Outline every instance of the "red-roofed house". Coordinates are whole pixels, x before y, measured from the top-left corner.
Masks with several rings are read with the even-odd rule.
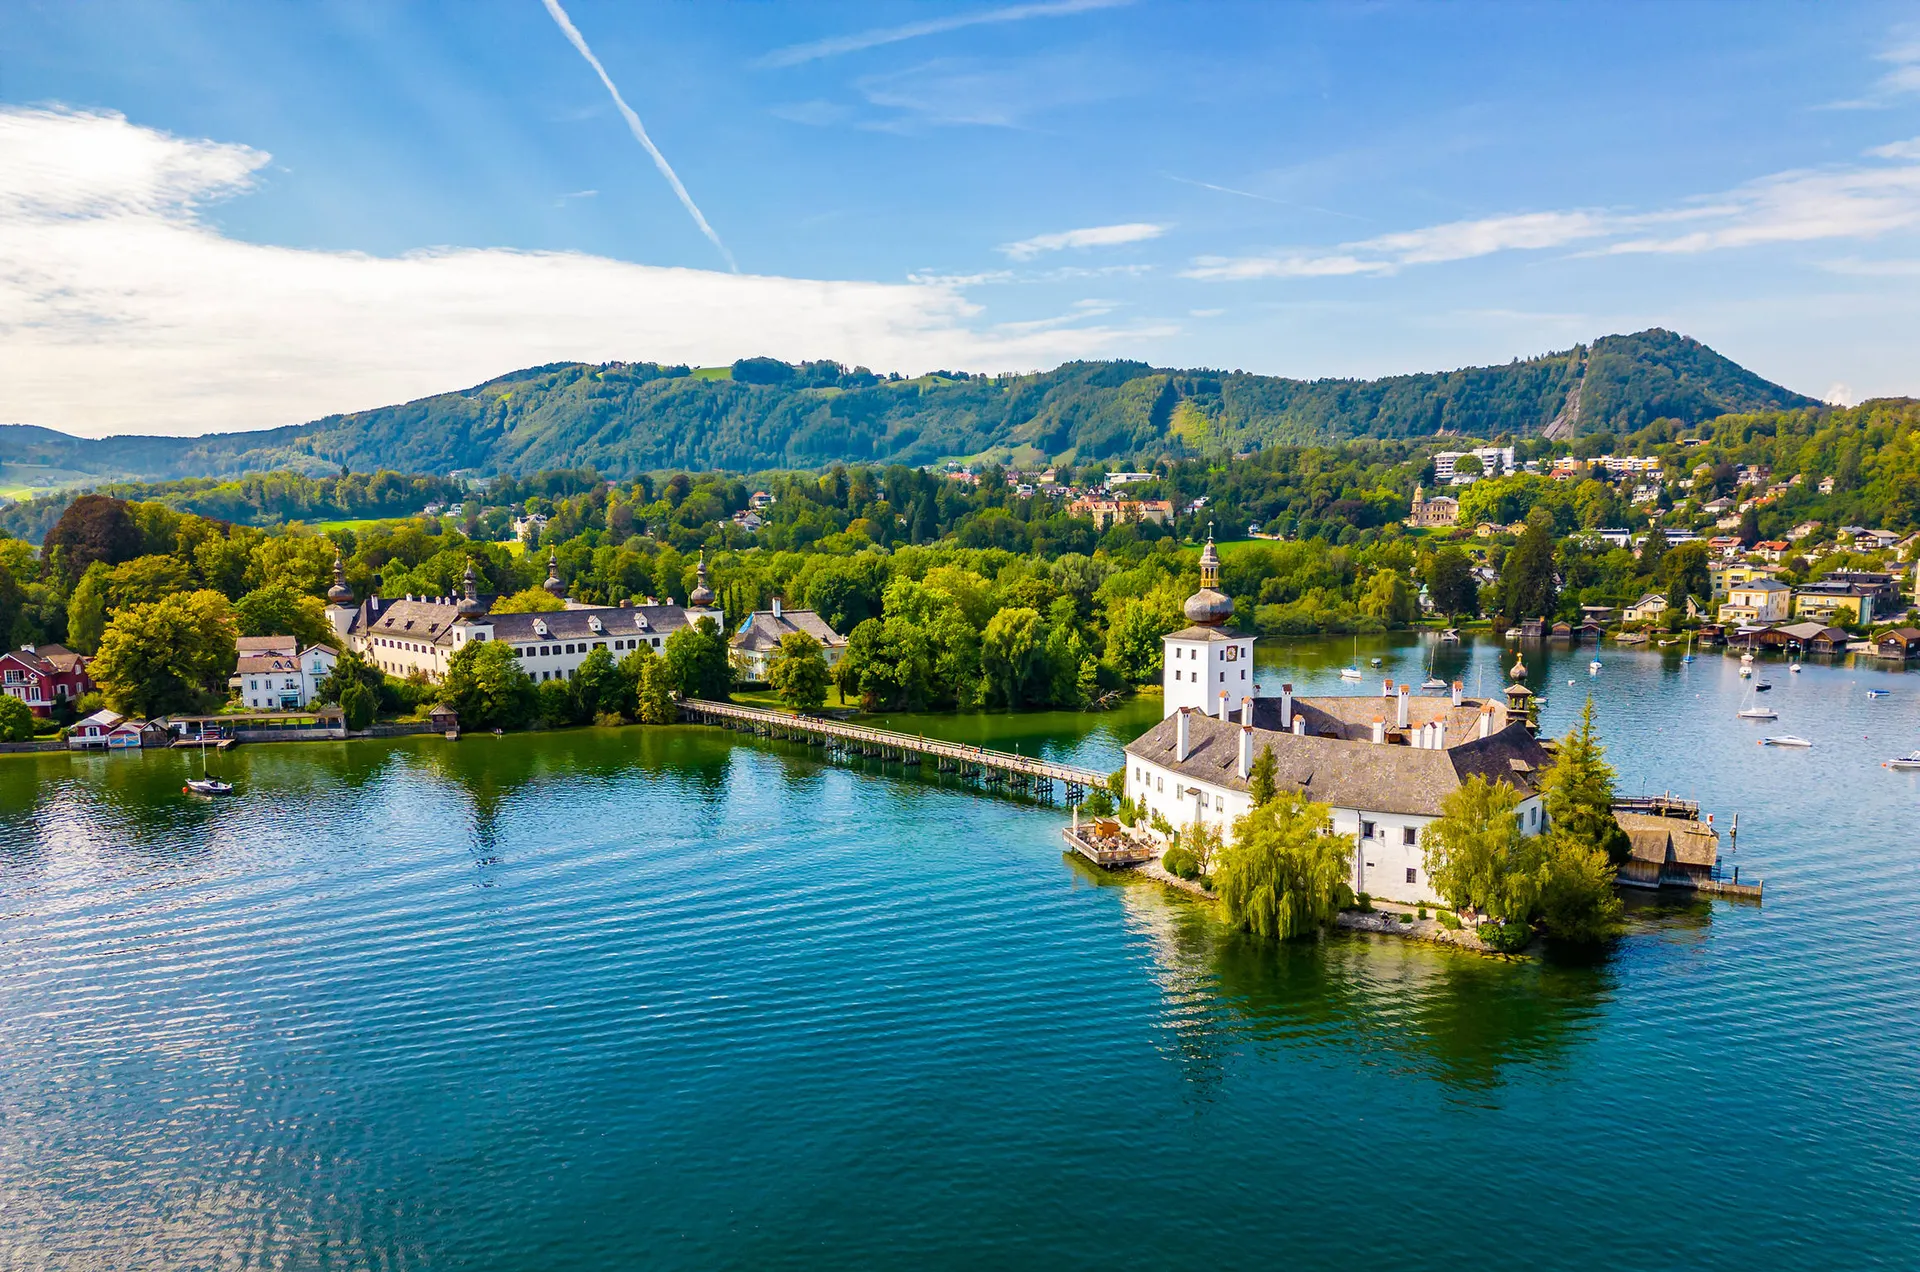
[[[86,672],[87,658],[57,645],[25,646],[0,655],[0,691],[25,701],[35,715],[47,718],[56,705],[77,699],[94,687]]]

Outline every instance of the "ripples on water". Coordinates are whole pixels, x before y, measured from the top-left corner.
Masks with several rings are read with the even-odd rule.
[[[1604,963],[1496,963],[1385,938],[1350,937],[1274,950],[1229,934],[1185,898],[1079,866],[1059,853],[1059,813],[896,773],[828,768],[802,750],[692,729],[244,748],[228,759],[244,795],[212,805],[179,796],[184,756],[0,758],[0,1262],[9,1267],[501,1267],[1350,1263],[1357,1257],[1467,1257],[1543,1267],[1908,1265],[1917,1225],[1920,847],[1909,827],[1920,783],[1876,765],[1920,743],[1920,679],[1845,668],[1767,669],[1780,728],[1816,738],[1812,752],[1762,751],[1741,721],[1734,665],[1610,650],[1590,683],[1582,650],[1537,670],[1557,732],[1590,686],[1625,786],[1675,790],[1742,814],[1738,861],[1770,887],[1766,906],[1637,902],[1635,935]],[[1107,766],[1158,708],[1148,699],[1113,717],[900,722]],[[1326,692],[1352,649],[1324,644],[1263,652],[1262,673]],[[1421,673],[1423,655],[1382,641],[1383,674]],[[1442,675],[1495,665],[1485,647],[1442,654]]]

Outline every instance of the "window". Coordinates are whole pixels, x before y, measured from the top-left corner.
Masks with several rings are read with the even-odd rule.
[[[1224,797],[1216,794],[1214,802],[1216,811],[1220,812],[1224,812]]]
[[[258,690],[258,684],[257,679],[249,681],[249,689],[256,691]]]
[[[1242,681],[1246,680],[1247,671],[1243,668],[1240,672],[1240,678]]]
[[[1367,820],[1362,820],[1360,824],[1361,826],[1361,838],[1366,839],[1371,839],[1375,837],[1376,827],[1374,822]]]
[[[1413,827],[1405,827],[1403,830],[1403,844],[1407,846],[1414,846],[1417,842],[1417,829]]]
[[[1181,680],[1182,676],[1181,670],[1175,668],[1174,675],[1176,681]]]
[[[1413,867],[1408,867],[1405,872],[1407,884],[1413,884],[1417,882],[1417,870]]]
[[[1158,791],[1164,791],[1164,777],[1155,778],[1155,789]]]

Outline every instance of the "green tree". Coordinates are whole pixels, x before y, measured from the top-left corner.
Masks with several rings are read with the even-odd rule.
[[[236,663],[236,633],[230,603],[220,593],[202,590],[122,609],[111,619],[88,671],[114,709],[130,716],[146,717],[198,708],[224,697],[225,683]]]
[[[981,656],[984,696],[987,705],[1011,707],[1025,706],[1044,698],[1049,679],[1040,619],[1037,611],[1025,607],[1005,609],[995,614],[982,634]]]
[[[768,669],[769,683],[789,706],[802,711],[818,711],[824,704],[830,677],[823,649],[819,641],[806,632],[796,631],[784,634]]]
[[[534,585],[497,600],[491,607],[491,612],[497,614],[508,614],[562,611],[565,607],[564,600],[554,596],[542,586]]]
[[[654,725],[675,724],[679,718],[671,672],[662,658],[650,657],[645,664],[637,684],[637,717],[642,723]]]
[[[1400,571],[1392,569],[1380,569],[1375,571],[1360,599],[1361,612],[1388,625],[1400,626],[1409,623],[1417,612],[1417,601],[1408,580]]]
[[[603,714],[616,716],[625,715],[626,687],[612,654],[603,643],[591,650],[581,662],[570,682],[578,708],[578,717],[584,721],[592,720]]]
[[[1669,608],[1668,617],[1670,623],[1678,623],[1685,616],[1687,600],[1691,597],[1702,602],[1710,598],[1709,552],[1704,543],[1693,541],[1676,546],[1664,556],[1663,567],[1667,580]]]
[[[1261,807],[1272,802],[1277,796],[1277,761],[1270,746],[1265,746],[1254,760],[1249,771],[1249,794],[1255,808]]]
[[[33,738],[34,718],[31,710],[23,700],[9,695],[0,695],[0,741],[27,741]]]
[[[1639,568],[1642,574],[1658,579],[1665,577],[1663,563],[1669,549],[1669,545],[1664,529],[1656,525],[1649,530],[1640,547]]]
[[[91,564],[76,585],[68,604],[68,640],[83,653],[95,651],[111,614],[129,605],[146,604],[193,589],[188,571],[182,563],[166,555],[145,555],[111,566],[103,561]]]
[[[581,722],[585,715],[573,682],[561,679],[555,679],[535,684],[535,716],[549,727],[557,727]]]
[[[1349,883],[1354,845],[1353,837],[1329,833],[1330,809],[1289,791],[1254,809],[1236,824],[1234,842],[1222,849],[1213,881],[1229,922],[1268,939],[1283,940],[1314,933],[1324,927],[1350,898]]]
[[[1547,833],[1545,846],[1547,877],[1540,900],[1540,923],[1551,937],[1574,944],[1596,944],[1616,937],[1624,930],[1623,905],[1614,889],[1616,871],[1605,852],[1584,845],[1574,836],[1557,829]]]
[[[270,584],[246,593],[234,605],[235,620],[241,636],[292,636],[302,648],[338,640],[326,618],[321,601],[317,598],[302,595],[282,584]]]
[[[343,711],[345,727],[353,731],[363,730],[370,726],[375,717],[377,701],[375,694],[360,679],[349,679],[344,685],[339,695],[338,704]]]
[[[1425,862],[1435,890],[1456,909],[1472,908],[1496,919],[1525,924],[1534,914],[1547,875],[1538,845],[1522,833],[1517,811],[1519,797],[1512,786],[1473,776],[1447,796],[1442,805],[1442,815],[1427,827]]]
[[[1478,613],[1479,585],[1473,574],[1471,561],[1459,547],[1447,546],[1434,553],[1427,566],[1426,580],[1429,596],[1438,611],[1452,618],[1462,616],[1472,617]]]
[[[95,562],[113,565],[138,557],[143,547],[143,536],[125,501],[100,494],[85,494],[71,501],[43,540],[43,551],[49,560],[59,560],[69,582],[76,580]]]
[[[1504,614],[1511,621],[1532,617],[1552,617],[1557,607],[1557,587],[1554,565],[1554,542],[1551,532],[1551,519],[1536,513],[1529,516],[1527,527],[1506,559],[1502,572]]]
[[[1613,812],[1615,772],[1608,763],[1593,724],[1593,698],[1589,695],[1577,722],[1561,742],[1555,762],[1542,779],[1541,789],[1549,826],[1585,849],[1598,851],[1615,864],[1625,859],[1630,843]]]
[[[457,711],[463,729],[508,728],[521,728],[531,721],[537,708],[536,686],[520,665],[510,645],[493,641],[468,641],[450,657],[443,685],[444,699]]]
[[[682,697],[724,701],[729,700],[733,677],[727,639],[711,617],[703,617],[696,623],[681,628],[668,637],[663,653],[663,660],[675,692]]]

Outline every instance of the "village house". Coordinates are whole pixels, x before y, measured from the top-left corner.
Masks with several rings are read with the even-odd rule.
[[[1128,745],[1125,790],[1148,824],[1156,819],[1178,831],[1202,822],[1230,839],[1235,821],[1250,811],[1249,776],[1260,753],[1273,752],[1277,784],[1330,807],[1333,832],[1353,836],[1357,847],[1350,882],[1354,892],[1411,904],[1440,904],[1426,869],[1424,833],[1440,814],[1445,797],[1474,775],[1515,788],[1521,829],[1530,835],[1542,832],[1546,823],[1538,784],[1551,758],[1506,703],[1468,698],[1457,681],[1447,696],[1414,696],[1409,686],[1385,681],[1380,695],[1294,697],[1290,683],[1270,698],[1251,680],[1254,638],[1231,628],[1233,601],[1218,591],[1219,558],[1210,540],[1201,560],[1201,588],[1184,605],[1189,625],[1164,637],[1163,721]],[[1165,841],[1166,834],[1143,824],[1142,832]]]
[[[58,644],[26,645],[0,655],[0,691],[25,702],[34,715],[46,718],[58,707],[91,691],[94,686],[86,671],[88,659]]]
[[[544,514],[534,513],[514,519],[511,524],[512,532],[519,541],[530,544],[536,543],[548,524],[548,519]]]
[[[1416,527],[1450,527],[1459,520],[1459,501],[1449,496],[1437,495],[1430,499],[1424,497],[1424,488],[1416,484],[1406,524]]]
[[[1797,524],[1787,532],[1787,537],[1790,541],[1797,542],[1818,533],[1821,527],[1821,523],[1817,521],[1808,521]]]
[[[730,640],[731,659],[745,680],[764,684],[781,641],[788,634],[801,631],[819,641],[829,668],[836,665],[846,650],[847,640],[811,609],[788,610],[784,608],[782,597],[774,596],[769,610],[750,613]]]
[[[1836,484],[1834,477],[1830,475],[1822,478],[1818,484],[1818,490],[1821,495],[1830,495],[1834,492]]]
[[[1623,622],[1630,624],[1657,621],[1670,609],[1668,598],[1659,592],[1649,592],[1633,604],[1625,607],[1622,612]],[[1688,618],[1700,618],[1702,614],[1695,599],[1690,595],[1686,602],[1686,614]]]
[[[1781,562],[1792,549],[1790,541],[1777,539],[1762,541],[1754,545],[1752,552],[1770,562]]]
[[[749,508],[755,512],[761,512],[772,505],[775,501],[775,497],[767,491],[755,491],[749,498]]]
[[[697,584],[685,607],[669,604],[596,607],[568,603],[556,612],[491,615],[492,598],[477,594],[474,571],[468,566],[463,597],[409,598],[387,601],[375,596],[356,604],[337,562],[335,586],[328,593],[327,617],[348,647],[387,673],[402,678],[416,675],[430,682],[440,682],[453,655],[468,642],[496,640],[508,643],[528,675],[536,681],[570,680],[585,657],[595,648],[607,648],[616,660],[644,644],[658,652],[672,633],[707,616],[721,622],[724,614],[715,607],[703,555],[697,570]],[[559,578],[557,558],[549,554],[549,576],[543,585],[552,596],[565,602],[565,586]]]
[[[242,638],[240,645],[255,642],[268,647],[253,651],[242,648],[228,686],[245,706],[254,710],[297,710],[310,704],[320,684],[331,674],[338,661],[338,650],[322,643],[294,652],[296,642],[290,637]]]
[[[1820,580],[1793,590],[1792,616],[1829,625],[1868,626],[1873,622],[1875,596],[1873,589],[1851,584]]]
[[[1151,522],[1165,526],[1172,520],[1173,510],[1170,500],[1109,500],[1082,498],[1068,504],[1067,511],[1070,516],[1092,518],[1097,530],[1104,531],[1117,523]]]
[[[1758,579],[1775,577],[1779,572],[1779,566],[1741,561],[1711,561],[1708,567],[1710,584],[1711,600],[1724,601],[1733,586]]]
[[[1758,578],[1730,586],[1727,601],[1718,608],[1717,617],[1721,623],[1759,624],[1785,621],[1790,615],[1793,589],[1772,579]]]

